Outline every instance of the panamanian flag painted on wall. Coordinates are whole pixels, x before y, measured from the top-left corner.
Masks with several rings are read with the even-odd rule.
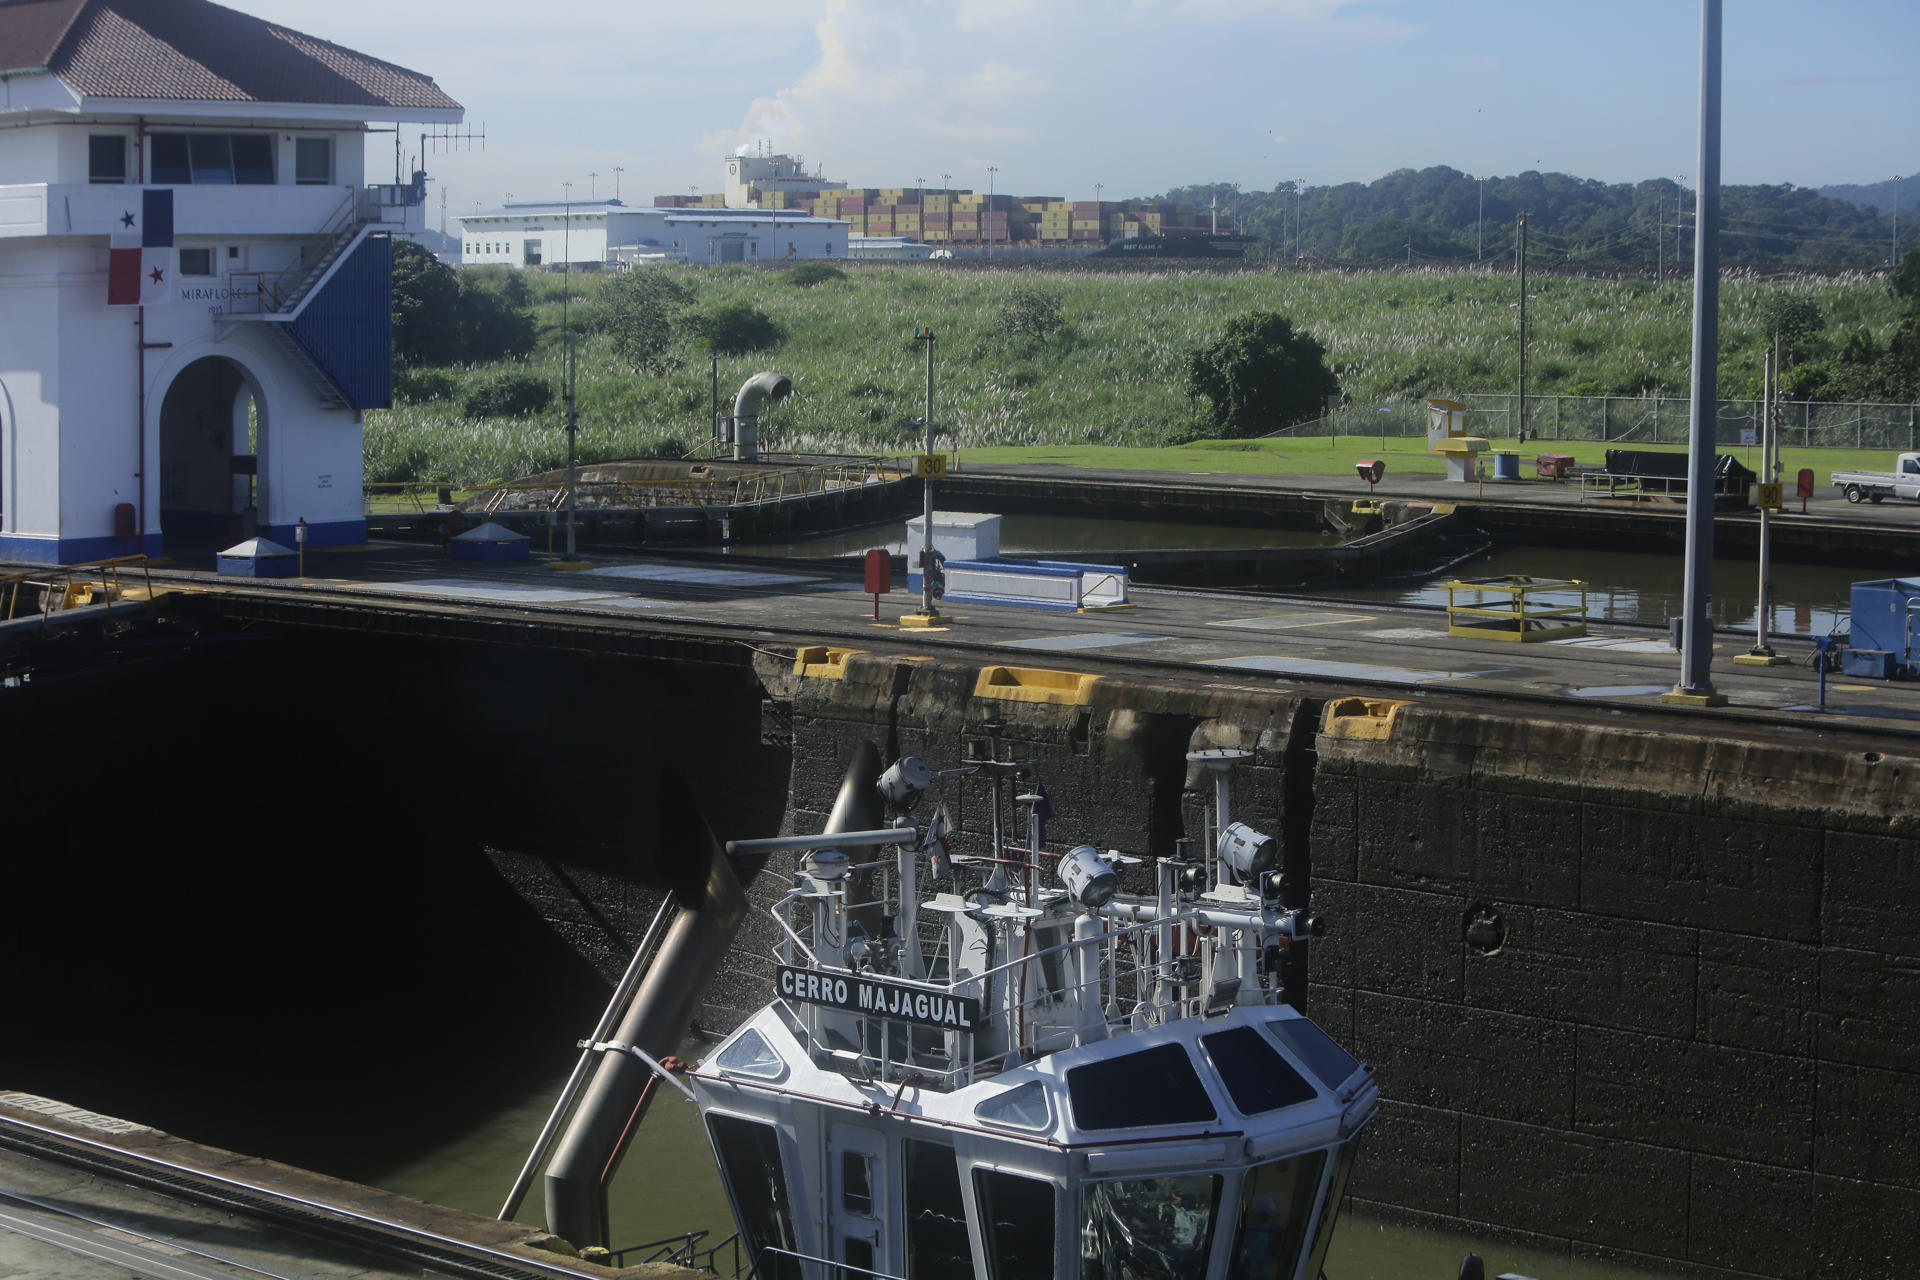
[[[110,238],[109,305],[156,305],[171,302],[174,294],[173,268],[173,189],[169,188],[128,188]]]

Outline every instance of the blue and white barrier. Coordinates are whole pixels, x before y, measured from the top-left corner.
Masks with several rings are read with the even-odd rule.
[[[1123,566],[994,558],[979,560],[949,560],[944,563],[945,591],[943,599],[948,602],[997,604],[1059,610],[1085,610],[1129,605],[1127,571]],[[909,568],[908,592],[921,590],[918,566]]]

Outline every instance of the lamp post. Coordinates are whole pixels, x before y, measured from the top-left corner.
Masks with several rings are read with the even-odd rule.
[[[1892,245],[1889,263],[1890,272],[1899,264],[1898,239],[1898,211],[1899,191],[1898,184],[1902,179],[1902,175],[1894,174],[1889,177],[1892,184]]]
[[[576,560],[577,437],[578,425],[575,391],[575,362],[569,319],[570,293],[570,237],[571,225],[570,182],[563,182],[563,349],[564,361],[563,378],[566,407],[565,429],[567,434],[568,466],[566,515],[566,558],[570,563]]]
[[[1296,259],[1304,258],[1304,245],[1301,201],[1307,180],[1302,176],[1291,180],[1295,195],[1295,243]]]
[[[597,199],[597,171],[590,171],[590,200]]]
[[[1684,184],[1688,178],[1686,174],[1676,174],[1675,179],[1677,185],[1676,198],[1676,232],[1674,260],[1677,268],[1681,259],[1682,238],[1684,214]]]
[[[986,167],[989,175],[989,196],[985,214],[990,215],[993,210],[994,177],[997,173],[997,167],[990,165]],[[983,239],[987,239],[990,250],[990,238],[985,236],[986,227],[982,227]],[[930,342],[929,349],[930,354],[932,349]],[[932,427],[929,423],[929,432]]]
[[[1483,256],[1484,208],[1484,183],[1486,179],[1484,175],[1475,178],[1479,191],[1479,202],[1476,229],[1476,261],[1481,260]]]
[[[614,177],[615,189],[614,202],[619,204],[620,175],[624,172],[623,167],[615,165],[612,171]]]

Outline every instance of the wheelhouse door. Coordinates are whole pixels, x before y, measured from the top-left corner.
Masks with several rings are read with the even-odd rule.
[[[830,1205],[831,1256],[843,1265],[828,1280],[863,1280],[871,1274],[892,1275],[884,1226],[891,1208],[887,1202],[890,1179],[886,1165],[884,1140],[880,1133],[856,1124],[838,1123],[832,1126],[828,1153],[832,1197]]]

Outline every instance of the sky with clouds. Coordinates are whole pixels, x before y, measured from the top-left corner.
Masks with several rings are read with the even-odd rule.
[[[488,0],[406,6],[386,0],[227,0],[234,7],[431,75],[487,133],[486,149],[429,154],[426,165],[454,213],[515,200],[618,194],[629,203],[720,186],[723,155],[762,141],[854,186],[940,185],[1086,199],[1146,195],[1197,182],[1229,182],[1266,190],[1298,177],[1317,187],[1441,163],[1486,176],[1549,169],[1612,182],[1695,173],[1701,6],[1692,0],[946,0],[742,0],[702,4],[589,0],[543,6]],[[1920,169],[1920,4],[1913,0],[1725,0],[1723,180],[1729,183],[1868,183]]]

